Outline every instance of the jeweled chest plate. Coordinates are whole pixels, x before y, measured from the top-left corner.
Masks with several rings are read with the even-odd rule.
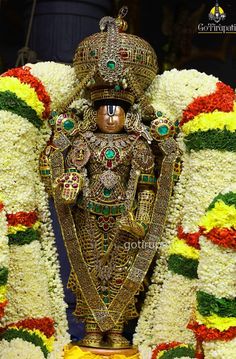
[[[117,147],[113,146],[106,146],[100,151],[99,155],[99,159],[105,164],[108,169],[112,169],[120,162],[121,156],[120,151]]]

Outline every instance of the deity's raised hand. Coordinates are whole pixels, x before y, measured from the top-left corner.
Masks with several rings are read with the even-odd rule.
[[[83,179],[82,175],[76,172],[68,172],[70,173],[65,173],[55,180],[53,187],[56,188],[59,186],[62,188],[61,195],[62,199],[68,204],[72,204],[76,202],[77,197],[83,186]]]

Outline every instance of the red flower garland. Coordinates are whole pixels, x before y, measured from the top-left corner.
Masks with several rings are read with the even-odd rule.
[[[37,221],[38,217],[37,213],[35,211],[29,212],[25,212],[21,211],[14,214],[7,214],[8,226],[16,226],[20,224],[25,226],[30,227]]]
[[[212,241],[213,243],[225,248],[230,248],[236,250],[236,230],[232,229],[224,228],[214,228],[209,231],[210,232],[205,232],[203,233],[205,237]],[[201,229],[204,231],[204,228]]]
[[[0,203],[0,210],[1,212],[4,208],[4,205],[1,201]]]
[[[17,327],[18,329],[21,328],[32,330],[36,329],[43,333],[48,338],[50,338],[55,332],[54,323],[53,319],[52,319],[48,317],[44,317],[39,319],[31,318],[20,321],[16,323],[12,323],[8,325],[4,328],[3,327],[4,331],[11,327]]]
[[[177,229],[178,237],[179,239],[183,239],[188,245],[197,249],[200,249],[199,239],[202,234],[202,230],[201,228],[198,232],[192,233],[185,233],[182,226],[179,226]]]
[[[195,333],[196,338],[201,341],[213,341],[218,340],[227,341],[231,340],[236,337],[236,327],[231,327],[227,330],[223,331],[213,328],[207,328],[204,324],[200,324],[195,321],[188,324],[187,328],[191,330]]]
[[[51,100],[44,86],[40,80],[33,76],[30,72],[30,67],[26,66],[23,68],[21,67],[8,70],[8,71],[1,75],[1,76],[6,77],[14,77],[18,78],[21,82],[29,85],[36,91],[38,98],[44,105],[45,109],[43,113],[43,118],[47,118],[49,116],[50,110],[50,104]]]
[[[183,117],[180,122],[180,126],[189,121],[201,113],[209,113],[217,110],[225,112],[229,112],[233,110],[233,107],[235,98],[235,94],[233,89],[229,86],[219,81],[216,85],[217,88],[215,92],[211,94],[206,96],[198,97],[191,103],[183,113]]]
[[[151,359],[156,359],[158,354],[162,351],[171,349],[176,347],[177,346],[181,345],[183,343],[177,342],[173,342],[169,343],[162,343],[160,344],[153,350]]]
[[[6,299],[5,301],[1,302],[0,305],[0,317],[1,319],[4,315],[4,311],[6,306],[8,302]]]

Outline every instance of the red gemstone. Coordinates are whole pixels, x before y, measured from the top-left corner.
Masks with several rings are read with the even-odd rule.
[[[110,160],[107,161],[107,166],[108,168],[112,168],[112,161]]]
[[[108,224],[104,224],[103,228],[105,229],[103,230],[108,230],[109,228]]]
[[[123,282],[123,280],[121,279],[117,279],[116,282],[118,284],[122,284]]]

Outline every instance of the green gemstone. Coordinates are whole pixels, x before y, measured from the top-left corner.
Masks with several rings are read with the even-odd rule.
[[[163,113],[161,111],[157,111],[156,113],[157,117],[159,117],[163,116]]]
[[[53,118],[51,119],[49,119],[49,123],[51,126],[55,125],[55,119]]]
[[[87,206],[88,209],[92,209],[93,207],[93,203],[91,202],[89,202]]]
[[[101,212],[101,206],[97,204],[96,203],[95,210],[96,214],[97,213]]]
[[[115,85],[114,89],[116,90],[114,91],[120,91],[121,89],[120,85]]]
[[[71,120],[66,120],[63,124],[64,129],[70,131],[68,130],[72,130],[73,129],[75,125],[73,121]]]
[[[111,212],[113,215],[117,214],[117,207],[112,207],[111,210]]]
[[[148,182],[148,176],[143,176],[143,180],[144,182]]]
[[[112,190],[110,189],[104,188],[104,191],[103,192],[105,197],[109,197],[111,193]]]
[[[91,49],[90,54],[93,58],[96,54],[96,51],[95,50],[92,50]]]
[[[105,155],[106,159],[113,159],[115,156],[115,151],[111,149],[107,149],[109,150],[106,150]]]
[[[120,213],[124,213],[125,211],[125,206],[123,205],[121,206],[120,207]]]
[[[110,208],[107,206],[106,205],[103,209],[102,213],[105,215],[109,215],[110,213]]]
[[[107,68],[112,69],[110,70],[114,70],[116,66],[116,65],[115,61],[111,60],[110,59],[107,63]]]
[[[162,136],[167,135],[169,132],[169,127],[166,125],[161,125],[163,126],[159,126],[157,129],[158,134]]]
[[[108,297],[104,297],[103,300],[105,304],[108,304],[109,302],[109,298]]]

